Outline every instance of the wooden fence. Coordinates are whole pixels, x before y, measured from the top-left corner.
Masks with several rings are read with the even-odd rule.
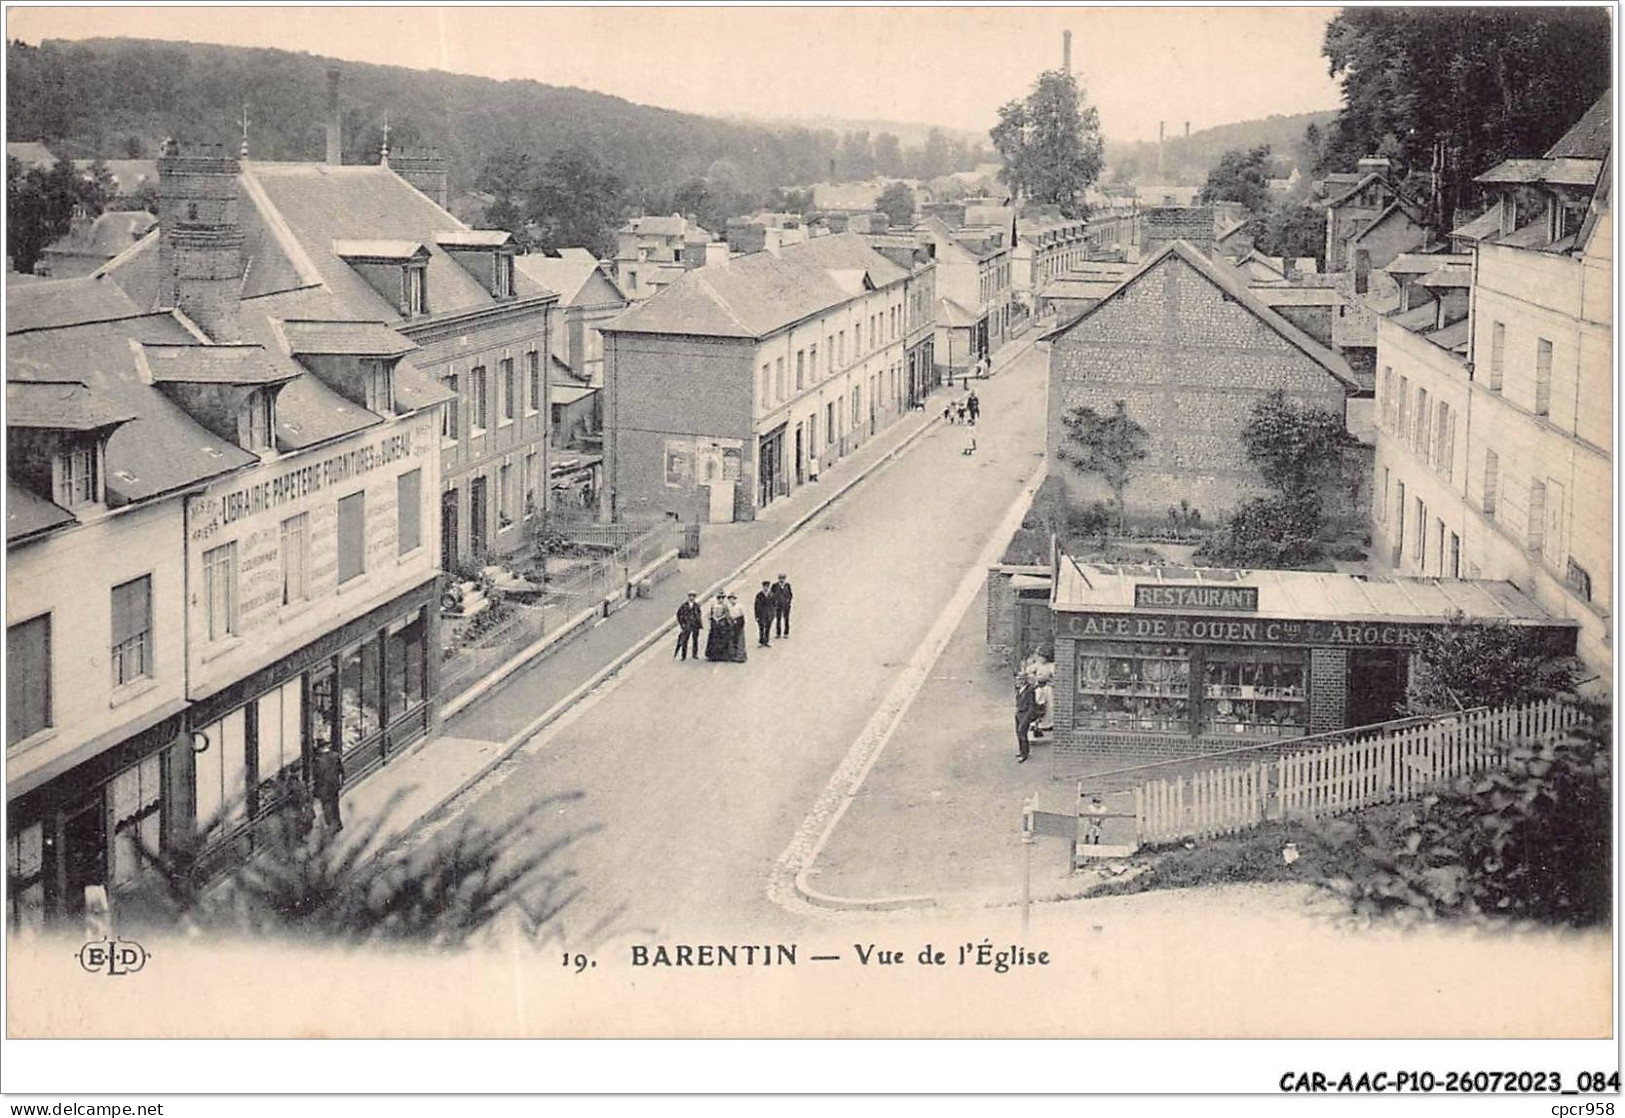
[[[1291,753],[1272,761],[1224,767],[1140,784],[1133,789],[1137,841],[1142,845],[1235,833],[1266,821],[1318,818],[1379,804],[1413,798],[1437,784],[1493,765],[1511,740],[1547,740],[1577,725],[1584,717],[1575,706],[1556,699],[1516,707],[1476,710],[1324,747]]]

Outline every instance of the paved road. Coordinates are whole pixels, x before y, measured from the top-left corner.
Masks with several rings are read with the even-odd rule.
[[[538,843],[572,828],[594,829],[559,856],[585,892],[563,921],[570,936],[602,922],[612,933],[733,941],[791,931],[797,919],[773,905],[764,893],[771,868],[901,667],[918,646],[1026,480],[1043,460],[1045,356],[1031,350],[977,390],[983,404],[976,455],[964,456],[965,428],[943,425],[822,515],[737,585],[747,603],[761,580],[786,571],[797,589],[793,636],[764,650],[751,645],[749,663],[672,662],[668,648],[655,647],[467,793],[447,816],[494,822],[560,791],[583,793],[575,803],[550,806]]]

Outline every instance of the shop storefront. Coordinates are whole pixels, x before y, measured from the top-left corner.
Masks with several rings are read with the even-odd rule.
[[[186,768],[192,795],[188,820],[217,825],[221,842],[250,833],[255,822],[272,814],[300,784],[309,782],[309,760],[317,747],[336,744],[343,757],[347,784],[356,782],[422,738],[430,728],[433,707],[437,612],[433,606],[436,583],[428,583],[326,635],[215,695],[194,704],[187,716],[190,747],[180,763]]]
[[[1427,633],[1458,618],[1538,628],[1555,656],[1574,653],[1575,624],[1547,616],[1534,601],[1507,582],[1406,579],[1369,580],[1347,575],[1284,571],[1253,572],[1159,567],[1110,567],[1061,561],[1051,602],[1057,670],[1057,746],[1083,752],[1120,749],[1195,753],[1367,725],[1393,718],[1403,708],[1414,652]]]

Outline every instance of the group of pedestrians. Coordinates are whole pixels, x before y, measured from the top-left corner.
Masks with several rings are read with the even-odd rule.
[[[709,610],[709,631],[704,643],[704,656],[708,662],[745,662],[747,658],[745,635],[745,611],[736,594],[719,590]],[[789,638],[793,598],[793,589],[786,575],[780,572],[777,582],[763,581],[753,603],[753,615],[758,629],[758,647],[770,647],[772,637]],[[706,627],[706,615],[691,591],[677,610],[678,642],[672,658],[687,661],[691,655],[698,662],[701,648],[700,634]]]
[[[977,446],[975,428],[980,412],[979,400],[973,389],[962,401],[948,403],[944,409],[944,419],[951,424],[967,425],[967,441],[961,453],[968,456],[976,452]]]

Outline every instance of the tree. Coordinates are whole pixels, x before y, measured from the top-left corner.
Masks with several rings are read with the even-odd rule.
[[[891,227],[906,227],[914,225],[915,199],[912,189],[902,182],[893,182],[881,193],[876,203],[876,209],[887,215]]]
[[[1313,206],[1290,202],[1283,202],[1250,221],[1248,231],[1254,247],[1265,255],[1296,258],[1313,257],[1323,263],[1325,240],[1325,222],[1324,211]]]
[[[1133,466],[1148,456],[1148,433],[1127,412],[1125,400],[1117,400],[1110,414],[1103,414],[1088,406],[1073,407],[1063,415],[1062,421],[1067,437],[1058,454],[1059,458],[1080,473],[1100,475],[1113,494],[1119,534],[1123,531],[1125,520],[1125,496]]]
[[[622,181],[590,149],[578,144],[554,151],[540,170],[530,196],[529,216],[540,229],[539,247],[549,250],[571,247],[585,247],[601,256],[612,250],[614,230],[622,219]]]
[[[869,133],[865,130],[846,132],[842,138],[840,150],[840,171],[843,179],[848,181],[865,180],[873,176],[874,170],[874,159]]]
[[[1554,656],[1542,633],[1501,623],[1473,622],[1458,614],[1448,625],[1429,630],[1416,650],[1418,670],[1411,680],[1414,707],[1421,712],[1446,712],[1465,707],[1517,705],[1572,692],[1577,679],[1571,660]]]
[[[75,215],[93,218],[102,214],[112,193],[111,178],[98,160],[89,175],[81,174],[70,160],[60,159],[49,169],[25,168],[17,159],[7,156],[7,237],[13,266],[18,272],[31,273],[47,246],[69,233]]]
[[[1248,150],[1229,150],[1222,155],[1219,164],[1210,171],[1199,200],[1204,204],[1220,201],[1240,202],[1250,213],[1261,214],[1269,208],[1269,162],[1271,150],[1267,143]]]
[[[483,228],[505,230],[515,238],[522,250],[528,250],[526,200],[535,187],[536,172],[528,154],[512,148],[504,148],[490,154],[475,178],[474,188],[491,195],[493,200],[486,208],[479,223]]]
[[[1257,402],[1241,435],[1248,460],[1257,466],[1266,483],[1275,491],[1270,497],[1249,499],[1233,512],[1223,531],[1206,541],[1196,554],[1202,561],[1218,565],[1254,569],[1296,568],[1321,559],[1320,535],[1324,527],[1324,492],[1343,477],[1344,449],[1354,443],[1340,416],[1322,409],[1296,406],[1279,388]]]
[[[874,139],[874,163],[876,170],[880,175],[890,177],[900,176],[903,171],[903,161],[898,136],[888,132],[881,132]]]
[[[1003,163],[1000,176],[1014,194],[1035,202],[1059,205],[1068,216],[1083,216],[1082,193],[1101,175],[1103,152],[1097,109],[1085,102],[1084,94],[1073,75],[1059,70],[1041,73],[1026,100],[1009,102],[999,110],[999,121],[989,136]]]
[[[948,138],[940,129],[932,128],[929,132],[924,146],[920,149],[914,171],[914,177],[924,180],[934,179],[948,174],[954,169],[951,164]]]
[[[1610,13],[1600,8],[1419,8],[1414,7],[1346,8],[1328,22],[1322,49],[1332,75],[1341,79],[1344,104],[1327,132],[1317,171],[1351,170],[1359,157],[1386,149],[1400,170],[1431,171],[1436,145],[1444,150],[1436,220],[1448,230],[1455,210],[1473,195],[1473,178],[1506,158],[1538,156],[1560,137],[1611,86]]]

